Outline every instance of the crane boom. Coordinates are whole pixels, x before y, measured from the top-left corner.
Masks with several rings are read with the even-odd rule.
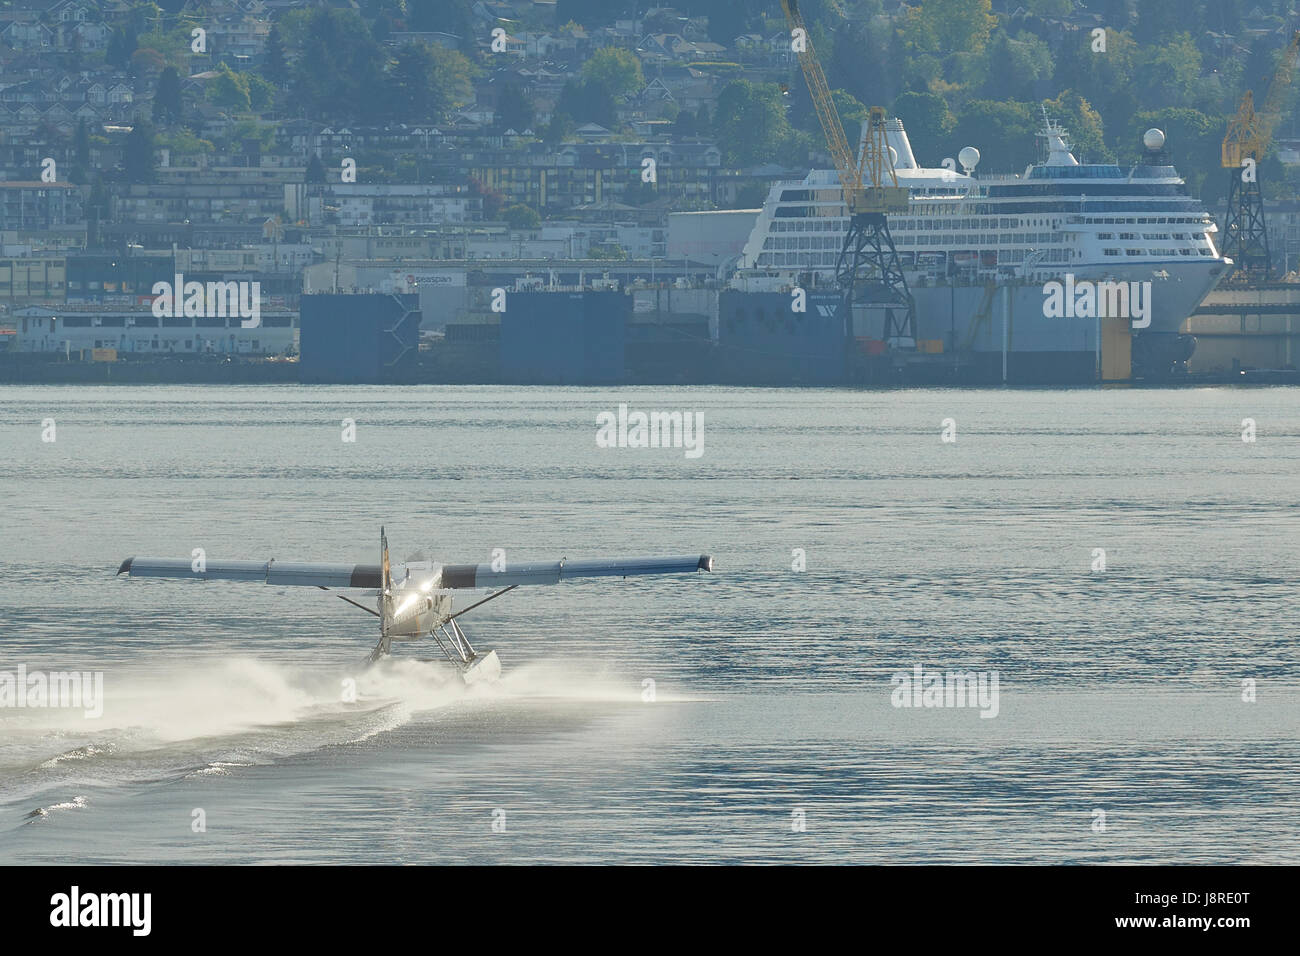
[[[792,49],[797,55],[842,186],[843,199],[848,215],[848,226],[836,265],[836,282],[843,294],[843,319],[846,342],[855,336],[855,311],[883,310],[882,339],[890,349],[916,350],[915,307],[888,225],[887,213],[908,210],[909,190],[899,187],[886,140],[885,109],[873,106],[857,164],[854,159],[823,71],[813,49],[808,30],[796,0],[780,0],[791,30]],[[864,295],[861,303],[854,302],[860,288]]]
[[[1293,81],[1297,54],[1300,50],[1300,30],[1295,32],[1272,79],[1261,109],[1256,112],[1254,105],[1253,91],[1249,90],[1244,94],[1238,112],[1230,122],[1222,146],[1221,163],[1224,168],[1240,168],[1245,158],[1261,159],[1269,146],[1285,100]]]
[[[882,108],[872,107],[868,136],[859,160],[855,162],[822,68],[816,56],[808,29],[796,0],[781,0],[782,7],[792,31],[792,45],[798,59],[833,160],[837,167],[849,213],[905,211],[908,203],[908,190],[898,187],[884,134],[885,113]],[[870,178],[864,177],[864,168]]]
[[[1236,263],[1238,277],[1247,277],[1255,273],[1268,278],[1273,268],[1257,164],[1267,152],[1294,77],[1297,54],[1300,50],[1300,31],[1294,31],[1290,42],[1275,72],[1260,110],[1256,111],[1252,91],[1246,90],[1237,113],[1230,122],[1221,148],[1221,165],[1230,170],[1226,214],[1223,228],[1222,253]]]
[[[861,173],[856,166],[841,124],[823,71],[813,49],[807,26],[798,7],[797,0],[781,0],[782,8],[793,31],[798,31],[800,35],[795,37],[792,44],[804,75],[833,160],[838,170],[845,193],[862,189]]]
[[[1273,131],[1280,118],[1285,100],[1290,90],[1295,72],[1297,52],[1300,52],[1300,30],[1294,31],[1287,49],[1275,73],[1265,100],[1262,112],[1262,131],[1265,137],[1261,145],[1266,150],[1272,138]]]

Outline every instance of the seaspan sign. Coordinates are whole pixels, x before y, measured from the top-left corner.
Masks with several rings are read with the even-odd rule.
[[[462,270],[458,271],[407,273],[404,277],[407,283],[412,286],[416,285],[438,287],[466,287],[466,273]]]

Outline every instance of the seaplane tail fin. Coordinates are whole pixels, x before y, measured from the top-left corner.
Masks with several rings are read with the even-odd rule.
[[[384,528],[381,525],[381,536],[380,540],[381,556],[382,590],[386,592],[391,591],[392,586],[391,573],[391,569],[388,545]]]
[[[392,580],[389,550],[384,527],[381,525],[380,544],[380,573],[381,585],[378,596],[378,606],[381,629],[381,638],[375,654],[388,654],[389,631],[394,615],[394,603],[392,591]]]

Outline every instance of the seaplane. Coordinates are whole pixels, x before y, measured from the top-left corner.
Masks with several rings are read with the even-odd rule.
[[[144,557],[126,558],[116,572],[134,577],[260,582],[268,585],[315,587],[325,591],[355,589],[377,600],[374,609],[342,593],[335,596],[379,619],[380,640],[364,661],[368,666],[391,654],[392,643],[432,638],[445,658],[467,684],[494,681],[501,673],[501,664],[495,649],[481,654],[474,649],[457,619],[522,585],[551,585],[576,578],[617,577],[713,571],[711,555],[656,556],[511,564],[502,560],[484,564],[438,565],[418,554],[402,563],[391,564],[386,536],[381,526],[379,565],[232,560],[214,561],[197,552],[193,560]],[[456,611],[453,607],[453,591],[485,588],[494,592]]]

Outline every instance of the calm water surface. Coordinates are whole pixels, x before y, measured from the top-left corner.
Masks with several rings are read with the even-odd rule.
[[[198,387],[0,387],[0,671],[102,670],[105,713],[0,708],[0,862],[1300,862],[1300,666],[1296,604],[1300,549],[1300,389],[853,392],[845,390]],[[367,673],[357,666],[377,638],[373,618],[316,589],[126,579],[112,572],[129,555],[373,562],[382,523],[398,559],[420,550],[445,562],[487,561],[498,547],[513,561],[644,553],[711,552],[713,575],[580,582],[515,591],[463,619],[473,641],[498,650],[506,669],[498,686],[466,690],[410,650]],[[704,413],[704,451],[597,448],[595,415],[619,406]],[[999,712],[892,707],[891,676],[916,666],[999,674]],[[344,679],[358,680],[358,701],[341,700]],[[356,421],[356,442],[341,441],[343,418]],[[42,442],[42,420],[55,419],[56,442]],[[1258,440],[1242,442],[1244,418],[1255,420]],[[939,440],[949,417],[958,441]]]

